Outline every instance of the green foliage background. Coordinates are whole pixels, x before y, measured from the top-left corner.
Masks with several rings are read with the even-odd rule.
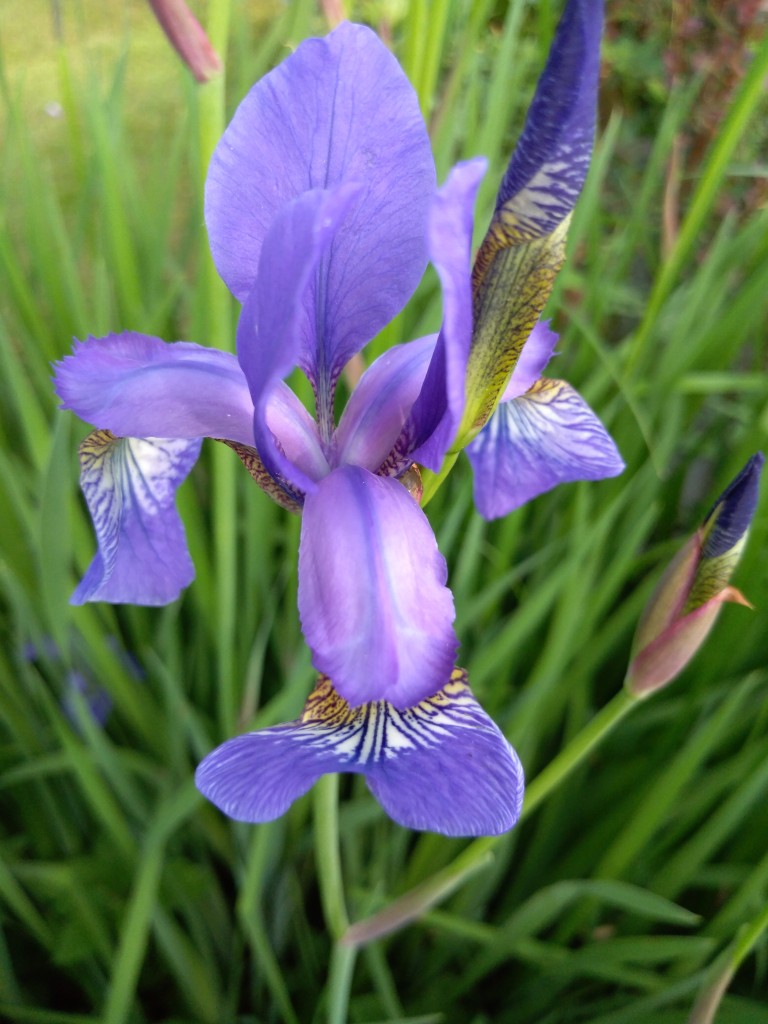
[[[718,1024],[767,1022],[766,945],[768,742],[766,503],[762,501],[736,582],[758,609],[726,608],[704,650],[675,684],[631,713],[512,834],[475,862],[462,841],[410,834],[387,820],[359,780],[342,779],[341,852],[349,917],[358,922],[435,876],[445,888],[414,922],[357,950],[331,945],[319,897],[311,796],[274,824],[250,828],[226,820],[193,790],[193,766],[221,739],[295,716],[313,680],[296,613],[297,520],[269,503],[228,450],[208,450],[179,497],[198,577],[179,602],[163,610],[66,603],[95,546],[77,484],[76,445],[88,428],[56,410],[48,364],[68,351],[72,338],[127,329],[232,348],[236,313],[210,262],[200,207],[206,160],[222,123],[253,82],[305,37],[328,28],[314,4],[209,3],[198,8],[227,64],[226,78],[200,88],[176,60],[144,4],[87,0],[59,6],[4,0],[0,25],[0,552],[0,1017],[37,1024],[383,1022],[538,1024],[706,1021],[696,997],[742,964],[718,1010]],[[628,465],[618,480],[562,487],[497,523],[485,524],[472,509],[470,475],[462,462],[429,508],[455,593],[461,654],[476,693],[521,753],[530,780],[578,736],[621,686],[634,626],[660,570],[768,432],[768,236],[764,25],[734,17],[757,8],[742,0],[722,22],[704,5],[695,61],[686,24],[661,2],[641,17],[635,5],[608,0],[600,138],[550,311],[561,337],[556,372],[577,386],[609,426]],[[428,114],[441,179],[455,160],[482,152],[492,161],[477,217],[481,234],[562,7],[557,1],[361,3],[347,7],[391,38]],[[441,317],[436,279],[428,274],[410,306],[369,350],[435,330]],[[73,673],[114,703],[105,728],[98,726],[72,684]]]

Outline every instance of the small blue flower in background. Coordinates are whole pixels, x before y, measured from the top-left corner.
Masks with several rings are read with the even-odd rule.
[[[203,436],[223,440],[236,451],[258,484],[282,506],[302,514],[298,602],[303,631],[323,679],[298,722],[229,742],[203,762],[200,787],[231,815],[254,821],[273,817],[326,770],[360,771],[393,817],[412,826],[465,835],[510,828],[518,816],[523,774],[512,750],[471,696],[463,675],[452,675],[458,644],[446,567],[424,512],[400,481],[418,463],[439,482],[464,446],[475,468],[475,496],[482,515],[499,516],[562,481],[613,476],[624,468],[612,441],[585,402],[563,382],[539,379],[556,339],[539,318],[564,255],[567,224],[588,167],[594,128],[602,7],[598,0],[570,0],[523,133],[501,188],[493,220],[470,275],[474,199],[486,165],[481,158],[458,164],[438,190],[428,137],[415,94],[393,56],[368,28],[344,23],[324,39],[308,40],[246,95],[214,154],[207,180],[205,214],[215,266],[241,305],[236,356],[184,342],[173,343],[131,332],[86,340],[57,366],[56,387],[64,405],[97,427],[81,446],[81,479],[100,547],[73,599],[159,604],[173,600],[194,576],[174,493],[195,463]],[[390,349],[364,372],[337,425],[334,419],[335,388],[343,366],[403,308],[430,259],[440,276],[445,311],[440,333]],[[386,781],[419,772],[428,763],[419,813]],[[309,379],[316,399],[313,418],[283,381],[298,366]],[[476,810],[496,788],[503,776],[508,809],[495,818]],[[250,793],[264,772],[273,781],[280,763],[284,799]],[[445,820],[442,774],[464,794]]]
[[[105,725],[113,707],[113,701],[108,692],[92,683],[80,672],[73,670],[67,674],[67,682],[68,692],[62,697],[62,709],[69,720],[76,729],[78,728],[78,713],[76,703],[76,694],[83,698],[94,721],[101,726]]]
[[[66,668],[63,674],[63,685],[60,695],[60,707],[75,731],[80,731],[80,722],[78,704],[82,702],[95,723],[100,726],[106,725],[113,707],[113,699],[107,690],[93,679],[89,673],[76,668]],[[56,670],[56,677],[61,678],[66,663],[58,646],[52,638],[46,637],[39,643],[26,643],[21,650],[24,660],[42,669]],[[107,642],[130,677],[139,682],[144,678],[144,671],[134,657],[123,650],[114,637],[108,637]]]

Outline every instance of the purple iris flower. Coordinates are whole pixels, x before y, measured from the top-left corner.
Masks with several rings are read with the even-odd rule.
[[[231,739],[207,756],[196,771],[196,784],[203,794],[233,819],[251,822],[266,822],[280,816],[324,774],[336,772],[360,773],[389,816],[407,828],[435,831],[450,836],[493,835],[509,830],[517,821],[522,805],[524,782],[523,770],[515,751],[472,695],[464,670],[454,669],[449,682],[438,692],[414,706],[400,710],[383,700],[351,708],[325,677],[320,677],[298,720]]]
[[[461,448],[470,445],[479,511],[494,517],[562,481],[613,475],[623,467],[612,441],[588,406],[566,384],[539,380],[555,338],[538,320],[563,257],[567,223],[589,163],[594,126],[602,8],[600,0],[570,0],[521,140],[501,187],[494,217],[470,275],[474,199],[486,165],[481,158],[456,165],[440,189],[416,96],[395,59],[368,28],[344,23],[324,39],[308,40],[248,92],[213,155],[206,187],[205,213],[213,258],[223,279],[241,304],[236,356],[185,342],[173,343],[131,332],[87,339],[57,366],[56,387],[64,405],[97,427],[81,446],[81,482],[97,533],[99,551],[72,599],[158,604],[173,600],[194,577],[174,494],[196,460],[203,436],[222,440],[236,451],[259,485],[285,508],[302,513],[298,599],[302,628],[323,680],[297,722],[231,741],[205,759],[197,778],[202,790],[233,816],[255,821],[274,817],[325,771],[359,771],[396,820],[457,835],[504,830],[518,815],[523,777],[515,754],[472,697],[462,674],[452,676],[457,646],[445,564],[425,515],[403,483],[416,463],[440,481]],[[342,368],[403,308],[429,259],[442,284],[444,312],[440,333],[390,349],[366,370],[336,424],[335,391]],[[283,381],[298,366],[309,379],[316,399],[314,418]],[[422,772],[421,811],[395,796],[399,777]],[[441,803],[454,783],[464,795],[450,813]],[[254,756],[269,777],[254,795]],[[498,811],[500,790],[508,794],[504,811]]]

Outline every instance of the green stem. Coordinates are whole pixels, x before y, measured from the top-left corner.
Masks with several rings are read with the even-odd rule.
[[[521,819],[528,817],[538,806],[589,754],[616,726],[639,701],[623,688],[612,699],[576,736],[530,784],[527,788]]]
[[[322,906],[327,928],[334,942],[328,977],[328,1024],[346,1024],[348,1005],[355,960],[355,952],[353,948],[341,945],[339,941],[349,924],[344,894],[339,842],[338,813],[338,798],[339,776],[335,774],[322,776],[313,790],[315,847],[316,865]]]
[[[230,734],[236,725],[239,683],[235,670],[235,629],[237,606],[237,551],[235,517],[237,481],[235,473],[236,461],[223,446],[216,445],[212,454],[213,488],[212,492],[216,593],[216,662],[219,724],[224,735]],[[211,156],[223,133],[226,121],[225,98],[227,49],[231,11],[231,0],[210,0],[206,28],[207,34],[223,65],[222,73],[199,88],[199,128],[198,145],[203,186]],[[233,348],[233,339],[230,295],[218,274],[204,238],[201,255],[201,288],[204,298],[201,304],[202,337],[209,344],[228,351]]]
[[[361,945],[398,929],[414,920],[455,890],[472,874],[487,863],[494,848],[505,836],[479,837],[461,852],[451,863],[374,915],[353,925],[345,935],[344,942],[353,945]],[[527,788],[521,821],[529,816],[539,805],[589,754],[617,725],[639,701],[623,688],[533,781]]]
[[[743,961],[752,950],[763,933],[768,927],[768,905],[746,928],[743,932],[717,961],[715,966],[716,976],[705,988],[698,997],[688,1020],[688,1024],[713,1024],[717,1010],[736,972]]]
[[[349,1024],[348,1007],[353,975],[357,952],[353,946],[343,945],[337,942],[333,948],[329,973],[327,1018],[329,1024]]]
[[[439,472],[437,474],[424,467],[421,470],[423,489],[422,499],[420,504],[423,509],[435,494],[453,468],[458,458],[459,452],[449,452],[445,457]]]
[[[322,905],[327,928],[333,939],[337,940],[348,928],[348,918],[344,896],[339,843],[338,814],[338,792],[339,778],[337,774],[330,774],[322,777],[314,787],[314,824],[316,864]]]

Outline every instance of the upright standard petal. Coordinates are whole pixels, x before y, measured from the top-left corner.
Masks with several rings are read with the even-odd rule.
[[[280,379],[292,371],[313,350],[317,323],[305,304],[312,276],[359,192],[357,185],[345,184],[331,191],[312,191],[287,204],[275,219],[264,242],[262,261],[255,286],[244,304],[237,328],[238,358],[248,382],[254,407],[253,429],[257,447],[267,467],[276,478],[288,480],[297,491],[310,492],[316,484],[311,470],[318,462],[311,440],[304,430],[291,430],[290,447],[271,428],[280,429],[274,395]],[[325,423],[326,440],[330,439],[332,424]],[[302,453],[302,433],[308,445]],[[292,458],[286,447],[294,449]]]
[[[613,441],[598,418],[577,392],[564,381],[541,379],[524,396],[500,404],[488,423],[467,449],[474,473],[474,500],[480,514],[487,519],[500,517],[559,484],[581,480],[595,480],[617,475],[625,468]]]
[[[198,768],[195,781],[202,793],[231,818],[255,823],[269,821],[283,814],[323,773],[352,772],[365,775],[370,788],[392,819],[406,827],[454,836],[497,835],[514,826],[521,811],[524,784],[522,767],[513,749],[473,697],[463,670],[455,669],[448,684],[432,696],[407,709],[399,710],[383,700],[353,708],[339,696],[327,678],[321,677],[298,721],[234,738],[213,751]]]
[[[196,461],[200,447],[200,440],[117,438],[107,431],[96,430],[80,446],[81,486],[93,520],[99,550],[71,600],[74,605],[96,600],[147,605],[162,605],[174,600],[195,575],[187,549],[183,526],[175,507],[175,493]]]
[[[450,674],[458,644],[452,626],[454,611],[452,595],[446,586],[447,568],[426,517],[404,487],[395,479],[377,477],[357,467],[346,466],[335,470],[305,499],[299,557],[299,608],[303,631],[313,654],[314,667],[331,677],[340,694],[353,705],[383,699],[403,709],[436,692]]]
[[[476,258],[473,272],[474,328],[467,378],[467,405],[461,428],[462,443],[467,443],[486,422],[504,390],[524,344],[533,329],[550,294],[555,276],[564,262],[568,223],[586,175],[591,155],[595,126],[603,0],[569,0],[559,26],[521,137],[499,191],[495,213]]]
[[[472,331],[472,304],[469,273],[475,197],[487,165],[485,159],[476,159],[456,165],[436,196],[431,207],[429,223],[429,254],[441,280],[444,309],[441,331],[420,392],[383,468],[389,474],[399,474],[411,461],[418,461],[436,472],[453,440],[464,409],[466,369]]]
[[[478,188],[487,168],[487,161],[481,158],[457,165],[436,197],[431,210],[429,229],[430,258],[439,274],[443,292],[444,316],[436,351],[411,415],[412,458],[435,472],[439,471],[444,456],[454,440],[464,411],[466,373],[472,335],[472,300],[469,274],[473,225],[473,210]]]
[[[336,434],[337,464],[358,465],[375,473],[386,460],[403,428],[414,402],[422,387],[427,369],[433,356],[438,335],[431,335],[388,349],[365,370],[344,409]]]
[[[253,444],[253,405],[244,373],[233,355],[187,342],[167,343],[158,338],[130,331],[75,343],[73,354],[55,365],[54,385],[64,408],[71,410],[87,422],[122,437],[226,438],[244,444]]]
[[[256,84],[241,104],[213,155],[206,187],[206,217],[214,260],[224,280],[239,299],[244,300],[254,285],[267,231],[283,205],[309,190],[333,188],[348,181],[362,184],[362,191],[322,264],[315,297],[319,320],[320,370],[334,377],[348,360],[402,308],[420,279],[426,262],[425,227],[429,201],[436,185],[431,147],[415,93],[394,57],[368,28],[345,23],[324,39],[306,40],[290,57]]]

